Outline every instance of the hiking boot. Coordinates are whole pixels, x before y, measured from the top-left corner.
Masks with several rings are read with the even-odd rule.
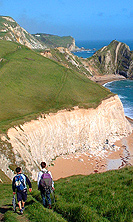
[[[25,209],[23,206],[22,208],[23,212]]]
[[[20,214],[23,214],[23,209],[21,209],[20,212]]]

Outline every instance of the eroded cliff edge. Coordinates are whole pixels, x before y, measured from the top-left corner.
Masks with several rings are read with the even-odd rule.
[[[117,140],[121,138],[130,134],[132,130],[131,126],[125,117],[123,107],[119,97],[116,95],[105,100],[95,109],[80,109],[76,107],[71,111],[64,110],[59,112],[55,114],[50,114],[42,118],[28,122],[23,125],[14,127],[9,129],[7,134],[8,136],[8,142],[11,143],[16,159],[16,164],[20,164],[20,162],[24,162],[28,171],[32,174],[32,178],[36,180],[37,178],[37,171],[40,165],[40,161],[45,161],[49,164],[51,160],[62,154],[71,153],[77,150],[102,149],[105,144],[106,139],[108,139],[110,144],[112,144]]]

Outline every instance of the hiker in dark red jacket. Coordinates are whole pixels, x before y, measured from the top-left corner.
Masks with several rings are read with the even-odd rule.
[[[27,186],[26,184],[30,185],[29,186],[29,192],[33,191],[32,190],[32,186],[31,183],[29,179],[26,175],[22,174],[21,168],[19,167],[17,167],[16,170],[17,175],[13,178],[12,186],[13,194],[15,195],[16,192],[14,191],[17,190],[17,198],[19,209],[21,214],[23,214],[25,202],[27,199]]]
[[[46,169],[46,164],[45,162],[41,162],[41,166],[42,170],[38,173],[38,181],[37,179],[38,190],[40,190],[41,194],[44,207],[46,207],[46,198],[47,198],[49,209],[51,209],[51,196],[50,198],[51,190],[55,191],[54,190],[54,181],[53,181],[51,172]],[[48,176],[47,180],[48,182],[48,178],[51,180],[50,183],[51,181],[50,185],[47,186],[46,183],[43,187],[42,181],[43,181],[42,177],[45,175],[47,175]],[[44,186],[46,185],[46,187]],[[48,175],[49,173],[49,176]]]

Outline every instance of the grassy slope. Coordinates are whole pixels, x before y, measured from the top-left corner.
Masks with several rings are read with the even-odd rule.
[[[31,195],[28,195],[28,199],[26,205],[26,209],[23,216],[18,215],[13,213],[11,204],[12,196],[11,185],[0,185],[1,194],[0,199],[0,206],[1,212],[5,210],[5,221],[24,221],[22,222],[31,221],[55,221],[90,222],[131,222],[133,218],[132,216],[133,202],[133,185],[132,181],[133,171],[133,166],[128,168],[124,168],[120,170],[110,171],[100,174],[94,174],[87,176],[74,176],[56,181],[55,184],[55,194],[56,202],[52,204],[53,206],[53,210],[43,209],[40,193],[37,189],[36,183],[33,183],[33,190]]]
[[[36,37],[36,34],[32,35],[35,37],[39,40],[41,41],[46,45],[48,45],[46,46],[51,48],[55,47],[53,48],[57,47],[61,47],[61,46],[66,48],[72,44],[73,38],[70,36],[65,36],[61,37],[56,35],[45,34],[43,33],[39,33],[37,34],[41,36]]]
[[[43,57],[37,53],[29,49],[24,46],[21,46],[16,43],[4,41],[0,41],[0,58],[3,58],[2,62],[0,62],[0,102],[1,106],[0,113],[0,129],[5,130],[9,127],[11,122],[14,124],[18,124],[17,120],[27,121],[29,117],[29,119],[35,118],[34,115],[37,115],[42,112],[55,112],[60,109],[67,108],[71,108],[74,106],[78,105],[85,108],[92,107],[96,107],[102,100],[110,95],[110,92],[106,89],[91,81],[86,77],[73,70],[65,68],[58,63]]]

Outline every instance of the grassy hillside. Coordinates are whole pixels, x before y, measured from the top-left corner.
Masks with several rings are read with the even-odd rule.
[[[52,48],[59,47],[63,47],[67,48],[72,44],[74,39],[70,36],[65,36],[61,37],[56,35],[52,35],[43,33],[36,33],[38,34],[33,34],[33,36],[37,38],[40,41],[44,43],[47,47]]]
[[[105,98],[111,95],[109,91],[103,87],[91,81],[85,76],[71,69],[65,67],[56,62],[46,58],[24,46],[11,42],[0,40],[0,60],[1,58],[0,67],[0,103],[1,107],[0,112],[0,130],[4,131],[13,124],[19,124],[19,120],[26,121],[29,119],[35,118],[39,113],[45,112],[55,112],[58,110],[66,108],[71,108],[74,106],[84,107],[86,108],[91,107],[95,107]]]
[[[80,58],[76,56],[75,57],[72,53],[68,53],[68,50],[62,50],[62,52],[58,49],[51,49],[50,51],[52,55],[52,59],[54,59],[63,65],[70,68],[71,69],[75,70],[75,71],[79,72],[88,76],[90,76],[90,73],[82,63]]]
[[[82,222],[132,222],[133,217],[132,213],[133,205],[133,185],[132,181],[133,175],[133,167],[128,168],[124,168],[120,170],[110,171],[100,174],[94,174],[87,176],[73,176],[65,179],[61,179],[55,182],[55,196],[56,202],[54,203],[52,196],[52,210],[47,210],[49,209],[43,207],[41,198],[40,193],[37,189],[37,186],[35,182],[31,184],[33,184],[33,190],[31,194],[28,194],[28,201],[27,199],[25,210],[23,215],[19,215],[17,208],[17,213],[13,213],[11,201],[12,201],[12,194],[11,185],[0,184],[1,195],[0,198],[0,207],[2,214],[0,214],[1,217],[4,217],[4,221],[17,221],[21,221],[25,222],[30,221],[38,222],[42,221],[51,222],[59,221]]]

